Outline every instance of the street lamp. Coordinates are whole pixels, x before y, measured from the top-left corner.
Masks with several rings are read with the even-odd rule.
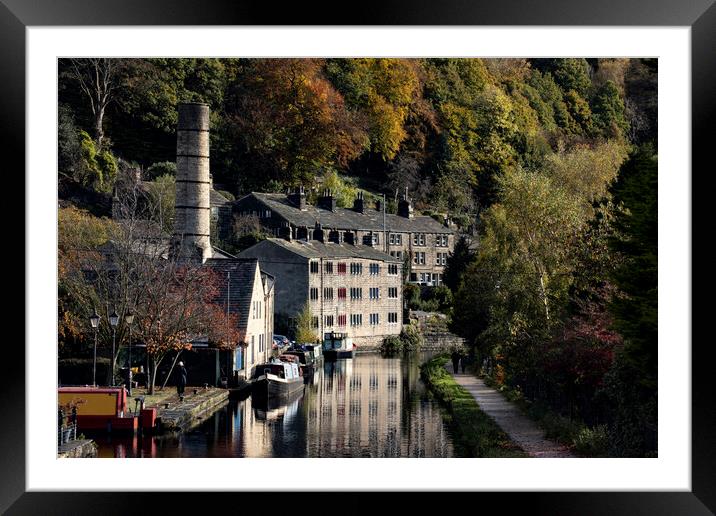
[[[98,328],[100,320],[100,317],[97,312],[95,307],[93,314],[89,318],[91,326],[94,330],[95,334],[94,350],[93,361],[93,386],[96,386],[96,360],[97,340]]]
[[[132,365],[131,356],[132,342],[131,338],[132,326],[134,314],[130,311],[125,314],[125,321],[129,328],[128,356],[128,384],[129,382],[128,390],[128,394],[131,398],[132,392]]]
[[[115,309],[111,315],[110,313],[109,320],[111,325],[113,329],[112,356],[111,354],[111,373],[110,386],[114,383],[115,373],[115,368],[114,357],[115,353],[116,333],[116,327],[119,321],[119,316]]]

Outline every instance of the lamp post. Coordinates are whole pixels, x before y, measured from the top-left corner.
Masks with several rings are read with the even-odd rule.
[[[97,344],[98,326],[100,321],[100,317],[97,312],[95,307],[93,314],[89,318],[91,326],[94,330],[95,336],[94,343],[93,366],[93,386],[96,386],[96,356]]]
[[[128,353],[128,394],[131,398],[132,394],[132,365],[131,356],[132,342],[131,338],[132,326],[134,314],[130,311],[125,314],[125,322],[127,323],[129,330]]]
[[[111,359],[111,373],[110,386],[114,383],[115,373],[115,365],[114,361],[116,338],[116,327],[119,321],[119,317],[115,309],[112,314],[109,315],[109,320],[113,330],[112,352]]]

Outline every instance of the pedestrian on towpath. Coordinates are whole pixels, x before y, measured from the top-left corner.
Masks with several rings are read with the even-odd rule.
[[[177,364],[179,365],[177,386],[177,390],[180,400],[183,399],[185,387],[187,383],[187,372],[182,361]]]
[[[458,369],[460,358],[460,353],[456,351],[453,351],[451,355],[454,373],[456,374],[458,373]]]
[[[460,363],[461,371],[464,375],[466,366],[469,360],[468,354],[467,356],[465,353],[461,354]]]

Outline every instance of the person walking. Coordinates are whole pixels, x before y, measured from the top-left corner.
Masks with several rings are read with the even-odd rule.
[[[462,355],[461,353],[460,363],[461,371],[464,375],[465,371],[466,365],[469,360],[469,359],[468,355],[463,353]]]
[[[453,351],[451,355],[454,373],[456,374],[458,373],[458,369],[460,358],[460,353],[457,351]]]
[[[178,371],[177,392],[181,402],[182,400],[183,402],[184,392],[187,382],[187,372],[182,361],[178,363],[179,367]]]

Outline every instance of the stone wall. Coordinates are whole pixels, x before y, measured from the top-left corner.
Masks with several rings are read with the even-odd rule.
[[[399,266],[397,275],[388,275],[388,263],[359,258],[332,259],[324,258],[317,261],[320,269],[318,273],[309,273],[309,294],[312,287],[318,289],[318,299],[310,301],[312,316],[319,316],[319,327],[317,332],[319,336],[331,331],[346,332],[350,335],[356,345],[362,347],[371,345],[389,335],[397,335],[401,332],[402,309],[402,280]],[[350,317],[355,314],[362,314],[362,325],[352,325]],[[362,264],[362,274],[351,274],[351,264]],[[358,299],[351,299],[351,288],[362,290],[362,297]],[[378,263],[380,268],[378,274],[370,274],[370,264]],[[370,288],[379,288],[379,298],[370,299]],[[324,292],[326,288],[332,289],[333,299],[324,299]],[[378,324],[370,324],[370,314],[378,314],[379,320]],[[346,297],[342,299],[338,297],[338,288],[346,288]],[[397,298],[388,298],[389,288],[396,288]],[[326,326],[326,316],[334,316],[334,326]],[[338,323],[338,315],[344,315],[347,323],[342,327]],[[344,264],[346,269],[344,274],[338,274],[338,264]],[[333,273],[326,272],[326,263],[332,263]],[[389,313],[396,314],[396,322],[389,322]]]

